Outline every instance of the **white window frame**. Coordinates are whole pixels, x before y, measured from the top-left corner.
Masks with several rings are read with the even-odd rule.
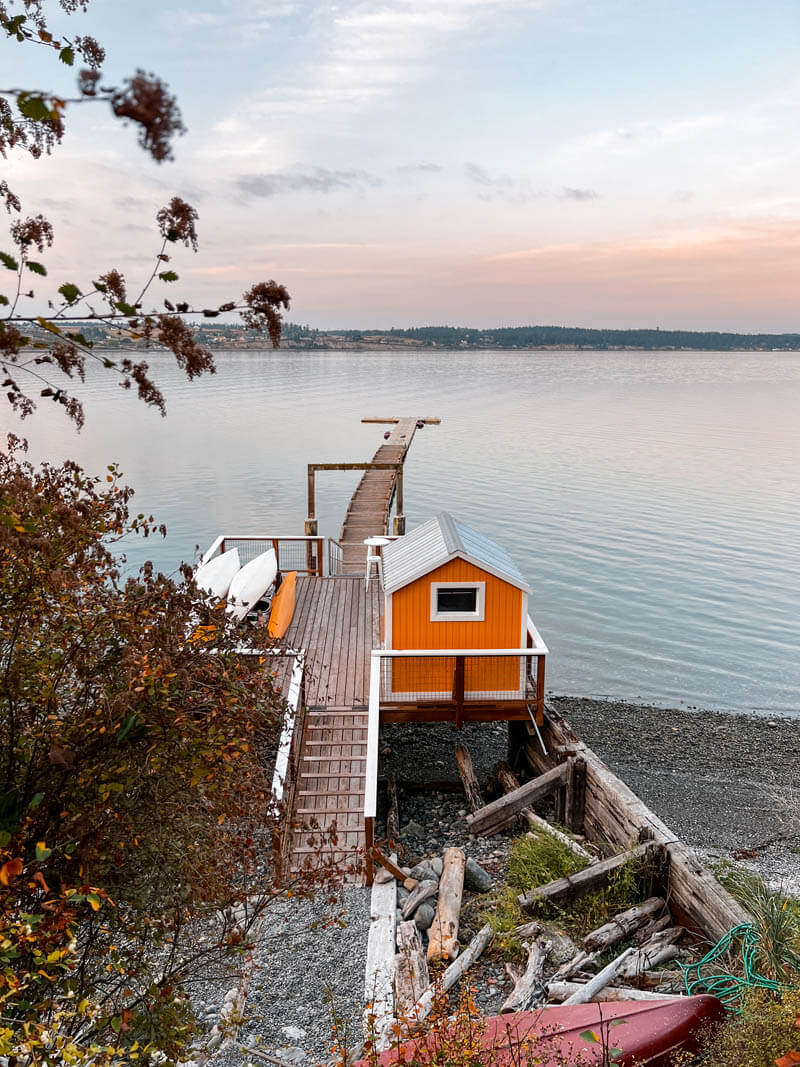
[[[452,581],[450,582],[432,582],[430,588],[430,621],[454,622],[467,621],[485,621],[485,582],[464,581],[460,582]],[[438,590],[447,588],[456,589],[476,589],[476,610],[471,612],[439,612],[438,607]]]

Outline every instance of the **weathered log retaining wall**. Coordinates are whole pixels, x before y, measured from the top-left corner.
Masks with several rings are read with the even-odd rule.
[[[749,921],[750,917],[699,861],[692,852],[596,754],[582,742],[569,725],[549,703],[545,701],[545,721],[541,731],[548,754],[543,753],[537,737],[532,735],[523,746],[523,753],[530,767],[540,775],[571,756],[580,757],[585,767],[583,831],[593,841],[606,841],[618,848],[628,848],[633,844],[652,841],[665,845],[668,858],[667,894],[669,906],[677,921],[701,933],[714,943],[738,923]],[[563,811],[568,806],[564,798],[559,798],[557,804]]]

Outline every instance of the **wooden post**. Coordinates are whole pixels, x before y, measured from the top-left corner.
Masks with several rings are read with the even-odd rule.
[[[388,808],[386,820],[386,834],[390,847],[398,836],[400,823],[398,794],[396,777],[393,775],[389,775],[386,786],[387,790]]]
[[[484,806],[484,801],[480,793],[480,788],[477,780],[469,750],[462,744],[458,744],[455,748],[454,753],[458,769],[464,788],[465,793],[470,810],[475,812]]]
[[[403,464],[399,463],[397,466],[396,483],[396,508],[398,515],[403,516],[404,514],[403,487]]]
[[[310,520],[315,519],[315,468],[313,464],[308,464],[307,469],[307,518]]]
[[[317,553],[316,564],[316,576],[323,577],[323,559],[324,539],[320,537],[316,542],[316,549]]]
[[[527,723],[523,721],[518,721],[510,720],[508,724],[508,746],[507,757],[509,765],[513,768],[519,765],[521,756],[525,751],[528,741]]]
[[[365,862],[366,886],[372,886],[374,878],[374,864],[372,854],[372,850],[374,843],[374,819],[370,817],[365,819]]]
[[[555,790],[553,798],[554,802],[554,821],[559,825],[566,825],[565,819],[566,799],[566,786],[562,785]]]
[[[396,514],[393,519],[393,534],[399,537],[405,535],[406,525],[406,519],[404,515],[400,514]]]
[[[313,548],[313,542],[309,540],[306,543],[306,571],[310,574],[314,573],[315,566]],[[318,524],[317,519],[312,516],[306,519],[304,527],[306,537],[316,537],[318,533]]]
[[[454,670],[453,689],[452,697],[456,707],[456,725],[460,730],[463,726],[464,708],[465,668],[465,656],[457,656]]]
[[[583,828],[585,811],[586,765],[584,760],[579,757],[569,757],[567,763],[566,804],[564,816],[566,826],[574,833],[579,834],[583,833]]]

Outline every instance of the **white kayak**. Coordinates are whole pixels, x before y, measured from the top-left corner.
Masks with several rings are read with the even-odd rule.
[[[227,595],[228,605],[226,610],[231,617],[240,621],[265,594],[274,583],[277,573],[277,559],[274,549],[270,548],[246,564],[237,572],[230,585]]]
[[[226,597],[234,577],[240,569],[241,565],[238,549],[234,548],[212,558],[199,566],[194,576],[196,585],[215,601]]]

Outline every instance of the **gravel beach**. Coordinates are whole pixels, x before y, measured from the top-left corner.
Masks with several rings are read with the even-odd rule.
[[[551,701],[589,746],[706,862],[738,861],[761,874],[774,887],[800,896],[800,761],[796,741],[800,720],[769,719],[560,696]],[[337,989],[336,1009],[354,1035],[358,1031],[362,1006],[368,903],[367,892],[352,888],[345,896],[345,924],[311,929],[324,909],[314,902],[301,902],[269,927],[251,980],[240,1038],[242,1045],[269,1050],[296,1062],[315,1063],[328,1059],[331,1015],[324,988]],[[507,756],[507,735],[504,723],[472,724],[459,731],[448,725],[383,727],[380,742],[380,777],[395,775],[401,784],[401,838],[406,862],[456,844],[500,878],[505,865],[510,836],[468,840],[464,799],[452,750],[459,741],[468,745],[479,781],[488,776],[495,761]],[[240,1047],[215,1056],[211,1063],[225,1067],[260,1062]],[[484,1010],[498,1010],[502,994],[489,985]]]

